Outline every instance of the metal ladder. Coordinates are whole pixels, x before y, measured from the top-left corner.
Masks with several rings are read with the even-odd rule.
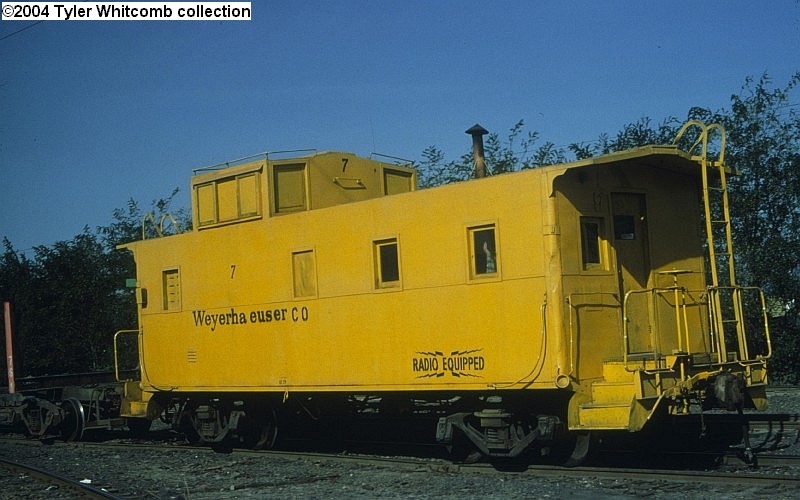
[[[726,140],[726,133],[722,125],[716,123],[707,125],[697,120],[692,120],[685,123],[676,136],[673,145],[677,143],[689,128],[697,126],[700,130],[698,138],[689,150],[690,154],[700,144],[702,153],[697,158],[701,164],[703,197],[709,261],[711,276],[711,284],[708,288],[709,312],[711,331],[719,356],[719,363],[729,361],[728,351],[725,340],[735,335],[738,346],[739,360],[747,360],[749,356],[743,319],[741,289],[736,282],[728,189],[724,159]],[[709,136],[716,129],[720,135],[720,150],[717,161],[708,160]],[[709,179],[709,171],[714,167],[719,175],[719,186],[712,186]]]

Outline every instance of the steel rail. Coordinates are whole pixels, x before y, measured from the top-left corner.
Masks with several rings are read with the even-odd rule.
[[[553,466],[529,466],[525,472],[541,475],[569,477],[597,477],[601,478],[652,481],[722,483],[740,485],[779,485],[797,488],[800,493],[800,478],[782,476],[774,474],[762,474],[737,472],[692,471],[664,469],[637,469],[590,467],[578,467],[566,469]]]
[[[756,459],[759,466],[785,466],[800,467],[800,456],[756,453]],[[733,453],[727,453],[722,458],[722,465],[737,465],[742,463],[742,460],[739,454]]]
[[[20,474],[20,473],[57,486],[61,489],[67,490],[78,498],[101,499],[118,499],[119,497],[108,491],[93,486],[89,484],[67,478],[32,466],[9,460],[4,458],[0,458],[0,467],[4,468],[14,473]]]
[[[744,469],[745,464],[732,453],[723,455],[722,465],[733,466],[736,470],[718,471],[675,469],[662,469],[584,466],[571,468],[555,465],[535,465],[513,462],[485,463],[457,463],[439,458],[378,456],[369,454],[353,454],[264,450],[258,451],[237,449],[230,452],[235,455],[290,460],[304,460],[316,462],[343,463],[376,467],[384,467],[420,473],[431,472],[453,474],[510,474],[523,476],[574,478],[603,478],[620,480],[699,483],[768,487],[779,486],[800,493],[800,476],[789,476],[766,472],[757,472]],[[761,466],[797,466],[800,457],[758,454],[757,458]],[[165,451],[180,448],[213,453],[208,447],[145,445],[114,443],[111,448],[149,448],[155,451]],[[113,494],[98,489],[91,498],[116,498]],[[81,443],[70,445],[85,447],[100,446],[107,447],[108,443]],[[336,478],[328,475],[299,482],[313,482]],[[79,484],[82,489],[86,489],[87,485]],[[263,486],[258,484],[249,486]]]

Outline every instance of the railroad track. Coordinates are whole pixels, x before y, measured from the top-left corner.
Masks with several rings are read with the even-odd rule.
[[[800,456],[790,455],[766,454],[758,454],[756,455],[758,466],[783,466],[796,467],[800,468]],[[720,463],[723,465],[738,465],[743,463],[742,457],[737,453],[730,452],[723,455]]]
[[[758,455],[761,468],[755,469],[739,460],[732,453],[717,463],[720,470],[685,470],[633,467],[564,467],[518,463],[495,463],[459,464],[436,458],[381,456],[369,454],[234,450],[228,454],[215,453],[208,448],[183,445],[112,443],[58,443],[47,446],[47,460],[62,455],[68,463],[76,464],[77,456],[113,456],[123,469],[110,469],[98,474],[96,467],[84,466],[71,473],[111,477],[120,489],[119,496],[140,496],[143,489],[131,489],[132,480],[126,474],[126,468],[141,469],[148,464],[169,464],[168,469],[176,470],[189,463],[183,474],[203,473],[224,476],[226,470],[236,477],[243,469],[251,465],[256,475],[242,474],[241,479],[231,479],[230,490],[242,495],[276,494],[284,488],[305,488],[291,491],[314,492],[318,484],[335,484],[334,492],[354,474],[371,479],[371,474],[396,474],[412,482],[438,481],[459,484],[475,480],[476,476],[500,475],[501,480],[532,484],[550,480],[554,484],[569,482],[584,484],[587,479],[604,482],[608,479],[621,484],[632,484],[631,488],[662,488],[664,482],[689,485],[694,492],[703,489],[696,484],[708,484],[709,489],[725,487],[728,492],[752,488],[756,491],[779,491],[788,498],[800,497],[800,474],[779,469],[786,465],[796,472],[800,466],[800,457]],[[96,491],[71,479],[58,489],[83,498],[115,498],[114,492]],[[186,491],[192,494],[226,496],[229,491],[219,491],[219,483],[192,484],[191,479]],[[42,473],[50,477],[46,472],[31,468],[21,472],[27,475]],[[34,447],[43,446],[35,440],[17,443]],[[276,470],[278,474],[262,475],[265,470]],[[75,487],[87,490],[73,493]],[[652,486],[642,486],[642,482],[650,482]],[[156,489],[147,494],[159,495]],[[46,456],[34,452],[32,456]]]
[[[566,477],[594,477],[623,480],[660,481],[718,483],[747,486],[769,485],[782,486],[797,489],[800,495],[800,477],[789,477],[770,474],[742,473],[742,471],[728,472],[704,471],[682,471],[667,469],[626,469],[591,467],[578,467],[569,469],[540,466],[531,466],[524,472],[539,475]]]
[[[521,462],[495,463],[456,463],[438,458],[382,456],[358,453],[331,453],[300,451],[259,450],[235,449],[230,453],[244,457],[270,457],[293,460],[344,462],[356,465],[387,466],[415,471],[425,470],[450,473],[467,472],[483,473],[506,472],[518,474],[541,474],[566,477],[592,475],[596,476],[637,479],[649,478],[683,480],[702,480],[714,482],[721,478],[735,483],[767,480],[800,487],[800,476],[783,478],[772,475],[744,473],[741,469],[734,472],[701,471],[620,467],[580,467],[566,468],[562,466],[550,465],[525,464]],[[81,442],[77,443],[58,443],[53,446],[117,449],[148,449],[159,451],[181,449],[195,453],[215,453],[207,447],[184,444],[174,444]],[[677,462],[676,458],[687,457],[691,459],[699,457],[716,458],[719,465],[732,466],[749,466],[735,450],[723,453],[685,452],[659,453],[653,456],[669,456],[672,462]],[[759,453],[757,457],[759,466],[777,466],[800,467],[800,456]],[[39,442],[28,440],[17,441],[37,446]],[[115,498],[111,495],[104,498]]]
[[[751,431],[759,430],[760,431],[781,431],[800,430],[800,414],[771,414],[759,415],[755,414],[753,415],[748,415],[748,421]]]
[[[114,499],[118,498],[113,493],[80,481],[67,478],[57,474],[28,465],[6,459],[0,458],[0,468],[7,470],[14,474],[27,476],[36,480],[42,483],[42,492],[56,490],[60,492],[66,492],[75,498],[98,499]]]

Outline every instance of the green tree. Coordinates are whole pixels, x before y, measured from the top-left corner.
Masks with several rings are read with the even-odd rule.
[[[654,128],[649,117],[644,117],[635,122],[627,124],[612,138],[607,134],[601,134],[597,141],[570,144],[569,149],[578,161],[583,159],[651,144],[670,144],[683,123],[677,119],[672,117],[666,119]]]
[[[33,320],[36,329],[28,332],[38,341],[31,343],[25,342],[27,368],[39,372],[67,372],[92,371],[110,368],[113,357],[112,346],[108,339],[123,318],[114,316],[121,310],[118,300],[126,298],[118,282],[110,253],[106,251],[97,235],[86,229],[72,240],[59,242],[50,247],[41,246],[34,249],[36,269],[34,284],[37,315]]]
[[[419,178],[418,183],[421,188],[428,188],[460,181],[465,180],[469,178],[472,170],[472,165],[471,154],[462,156],[461,161],[452,161],[446,162],[444,153],[434,145],[426,148],[422,153],[422,160],[416,164]]]
[[[503,140],[497,132],[489,133],[484,142],[484,149],[488,175],[496,175],[523,169],[534,168],[566,161],[566,152],[549,141],[538,147],[539,134],[531,131],[525,133],[523,120],[519,120],[509,131]],[[456,160],[447,161],[443,152],[437,146],[429,146],[422,153],[422,159],[415,164],[419,173],[419,184],[422,189],[466,180],[475,176],[473,151],[469,150]]]
[[[32,286],[34,266],[30,259],[23,254],[15,250],[8,238],[3,238],[3,252],[0,258],[0,300],[9,301],[12,307],[12,327],[15,332],[15,340],[24,335],[20,330],[25,328],[25,323],[17,321],[17,315],[34,316],[34,311],[32,304],[35,293]],[[15,341],[14,349],[15,357],[15,368],[18,374],[24,363],[24,353],[19,342]],[[7,369],[5,354],[0,361],[4,375]]]
[[[769,300],[775,355],[773,365],[780,381],[800,383],[800,324],[798,320],[800,289],[800,115],[797,102],[791,99],[797,95],[800,76],[798,71],[784,88],[776,88],[766,74],[757,80],[748,78],[740,93],[731,97],[731,110],[709,114],[706,119],[721,122],[728,134],[726,162],[741,171],[742,175],[733,177],[730,183],[732,224],[740,281],[762,287]]]
[[[6,238],[3,242],[3,253],[0,257],[0,298],[11,301],[15,330],[15,371],[21,376],[108,370],[113,367],[113,335],[116,330],[136,328],[136,308],[132,290],[125,288],[125,280],[136,275],[131,253],[115,249],[119,244],[147,237],[158,237],[151,221],[159,222],[169,211],[177,193],[176,189],[169,197],[152,202],[149,212],[145,213],[134,200],[129,200],[126,208],[114,210],[112,223],[92,231],[87,227],[72,239],[34,248],[32,258],[17,252]],[[185,208],[176,211],[175,225],[170,222],[163,234],[191,228],[191,220]]]
[[[113,222],[107,226],[98,227],[98,233],[102,235],[104,242],[109,249],[113,249],[118,245],[133,241],[163,236],[187,231],[192,229],[192,220],[191,213],[184,207],[174,208],[175,199],[179,192],[179,188],[175,188],[168,197],[152,201],[149,209],[146,213],[135,200],[129,199],[125,207],[113,210]]]

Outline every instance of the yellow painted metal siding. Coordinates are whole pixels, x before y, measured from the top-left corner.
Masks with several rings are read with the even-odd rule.
[[[284,160],[264,160],[202,173],[192,178],[192,190],[194,213],[194,227],[204,229],[215,228],[222,225],[259,219],[265,209],[269,215],[281,215],[321,208],[415,190],[416,174],[413,169],[357,157],[350,153],[326,152],[299,158]]]
[[[501,177],[470,183],[225,226],[129,245],[135,250],[139,282],[143,288],[153,287],[153,275],[161,276],[160,261],[181,262],[182,312],[172,313],[150,308],[142,309],[144,383],[151,387],[174,387],[186,390],[279,390],[369,388],[376,389],[516,386],[535,380],[552,388],[555,365],[540,355],[543,343],[556,341],[542,336],[541,311],[545,296],[538,175],[531,174],[519,179]],[[470,280],[468,227],[484,227],[487,220],[497,220],[497,247],[502,249],[503,280]],[[374,242],[386,242],[388,234],[396,238],[402,287],[375,288]],[[316,296],[298,289],[301,262],[312,256],[299,257],[296,249],[312,248],[316,275]],[[520,195],[504,204],[474,202],[477,198],[498,199],[515,185]],[[531,216],[518,218],[520,209]]]
[[[630,290],[673,286],[672,276],[666,273],[677,269],[691,271],[678,276],[679,284],[695,291],[687,308],[690,326],[694,332],[691,350],[701,351],[703,339],[707,339],[706,311],[700,300],[704,284],[704,269],[699,217],[700,209],[696,177],[677,172],[648,168],[641,164],[629,164],[610,169],[593,168],[570,170],[556,180],[561,231],[564,293],[569,303],[566,319],[567,330],[574,345],[571,364],[579,380],[601,377],[603,360],[622,358],[624,348],[621,310],[623,295]],[[643,293],[630,296],[628,352],[672,354],[678,347],[673,292],[654,295]],[[599,238],[599,264],[586,266],[583,254],[585,243],[581,238],[567,238],[568,233],[585,235],[584,225],[588,221],[597,222],[601,228]],[[615,213],[630,213],[632,200],[645,200],[642,213],[635,216],[638,229],[635,235],[615,231]],[[634,243],[644,247],[646,261],[624,262],[620,252]],[[654,303],[655,323],[649,317]],[[614,200],[625,200],[615,205]]]
[[[696,186],[687,158],[668,152],[659,157],[623,155],[617,163],[606,159],[511,174],[385,197],[383,165],[340,152],[303,158],[307,210],[264,217],[126,245],[135,252],[138,282],[143,289],[158,290],[163,270],[180,263],[181,311],[149,306],[141,310],[143,383],[150,389],[255,391],[422,390],[509,388],[554,388],[557,376],[568,376],[576,384],[602,378],[603,361],[623,356],[622,301],[638,265],[617,251],[633,240],[646,252],[644,276],[636,286],[661,286],[675,268],[690,270],[676,278],[689,289],[703,288],[703,262],[695,221],[699,213]],[[643,307],[632,320],[632,341],[667,354],[679,347],[671,327],[675,309],[668,296],[658,295],[654,330]],[[641,215],[634,232],[648,236],[641,241],[616,232],[614,199],[638,200]],[[260,169],[261,204],[283,206],[273,183],[276,166],[300,163],[297,158]],[[255,171],[246,165],[243,170],[233,170],[195,179],[195,197],[205,197],[204,184]],[[693,329],[703,332],[704,306],[699,302],[689,307]],[[595,248],[587,261],[588,239]],[[381,260],[396,258],[396,267]]]

